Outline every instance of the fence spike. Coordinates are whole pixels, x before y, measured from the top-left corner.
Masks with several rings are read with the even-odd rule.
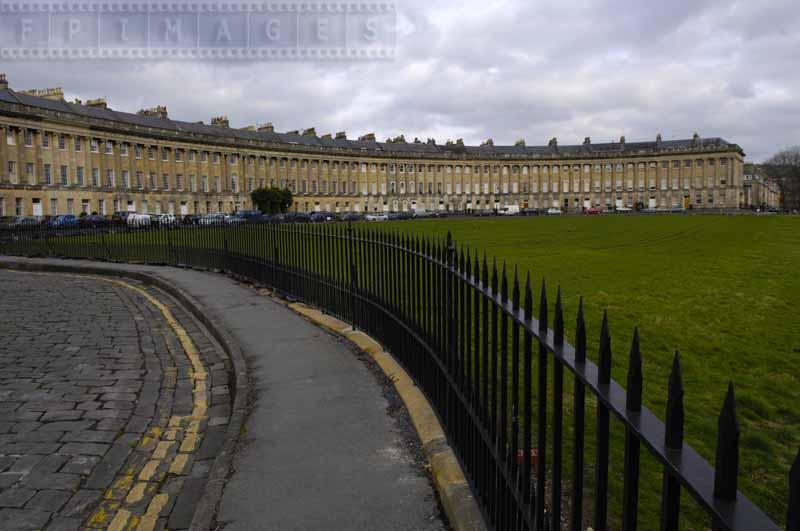
[[[493,297],[497,297],[498,293],[498,280],[497,263],[496,258],[493,258],[491,283],[492,295]]]
[[[789,499],[787,517],[787,531],[800,531],[800,450],[798,453],[791,468],[789,475]]]
[[[563,308],[561,287],[559,285],[557,289],[557,296],[555,308],[553,325],[554,337],[554,345],[563,345],[564,339],[564,331]]]
[[[604,310],[601,332],[599,351],[598,376],[598,380],[600,384],[609,384],[611,379],[611,360],[612,362],[611,339],[608,321],[608,311]]]
[[[508,300],[508,289],[507,268],[504,260],[502,268],[501,281],[501,299],[504,306]]]
[[[488,289],[489,283],[489,272],[487,259],[485,250],[483,254],[482,269],[482,273],[481,278],[482,286],[484,290]]]
[[[512,296],[512,306],[516,315],[518,311],[520,306],[520,290],[518,274],[518,270],[516,265],[514,269],[514,274]]]
[[[524,307],[525,319],[529,321],[533,318],[533,305],[531,285],[531,281],[530,272],[527,273],[525,290]]]
[[[642,360],[640,350],[640,342],[639,338],[638,327],[635,327],[630,351],[627,381],[626,400],[626,410],[633,412],[637,412],[641,411],[642,405],[643,377],[642,370]]]
[[[677,450],[682,448],[684,435],[684,406],[683,402],[684,390],[682,380],[682,375],[679,352],[676,350],[673,360],[672,370],[669,378],[667,407],[665,429],[665,446],[669,449]]]
[[[718,419],[718,431],[715,466],[714,497],[732,502],[737,498],[739,458],[739,449],[740,429],[736,413],[735,396],[733,382],[729,382],[729,385],[721,412]]]
[[[546,282],[543,277],[541,287],[539,309],[539,329],[541,334],[547,331],[548,323],[548,307],[546,289]]]
[[[586,358],[586,330],[583,303],[583,297],[580,297],[579,302],[579,306],[576,323],[575,356],[576,362],[585,362]]]

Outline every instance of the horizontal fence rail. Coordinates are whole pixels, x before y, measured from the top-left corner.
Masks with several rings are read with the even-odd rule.
[[[663,531],[678,530],[682,491],[688,492],[705,514],[712,530],[778,530],[778,526],[737,489],[740,433],[736,415],[734,387],[731,383],[718,418],[716,458],[713,467],[684,442],[684,408],[680,356],[676,351],[669,381],[665,423],[642,405],[642,361],[637,330],[630,347],[626,390],[611,378],[612,346],[607,314],[603,316],[597,364],[587,358],[586,326],[582,300],[576,318],[574,344],[567,344],[560,288],[551,309],[545,284],[540,287],[536,310],[531,280],[465,248],[458,248],[451,239],[430,239],[376,229],[363,225],[273,224],[133,228],[125,225],[94,228],[0,227],[0,252],[11,255],[50,256],[176,265],[222,270],[275,289],[280,294],[321,308],[378,339],[405,367],[434,406],[491,528],[501,530],[585,529],[587,522],[596,531],[609,530],[609,456],[611,452],[611,418],[616,418],[624,428],[624,466],[620,526],[626,531],[638,529],[641,449],[645,449],[663,468],[660,514],[650,515]],[[789,473],[787,531],[800,531],[800,453]],[[593,478],[585,477],[587,454],[587,425],[594,421]],[[596,411],[587,411],[591,397]],[[564,390],[567,377],[571,394]],[[565,408],[565,395],[572,408]]]

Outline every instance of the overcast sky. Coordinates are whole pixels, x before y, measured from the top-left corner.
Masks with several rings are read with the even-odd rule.
[[[659,131],[665,139],[690,137],[695,130],[702,136],[719,136],[741,145],[751,160],[760,161],[779,148],[800,143],[800,5],[797,0],[671,0],[667,3],[636,0],[596,1],[488,0],[397,0],[397,49],[394,61],[353,63],[91,62],[80,63],[6,62],[0,69],[8,73],[12,88],[63,86],[69,99],[106,96],[112,109],[131,111],[160,104],[168,107],[171,118],[208,122],[212,116],[227,114],[235,128],[271,120],[279,131],[316,127],[318,134],[346,130],[351,137],[374,131],[380,140],[403,133],[408,138],[464,139],[469,144],[491,138],[506,145],[523,137],[529,145],[542,145],[555,135],[561,144],[581,143],[586,135],[596,142],[611,141],[625,135],[628,141],[654,139]]]

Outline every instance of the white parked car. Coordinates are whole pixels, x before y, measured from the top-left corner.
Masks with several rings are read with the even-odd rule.
[[[199,221],[199,225],[212,225],[223,224],[225,221],[225,214],[219,213],[214,214],[207,214],[201,217]]]
[[[141,227],[150,226],[151,222],[151,217],[149,214],[139,213],[130,213],[127,217],[127,225],[134,227]]]
[[[628,207],[620,206],[622,207],[616,207],[616,212],[621,213],[628,213],[632,212],[632,209]]]
[[[384,213],[370,213],[365,216],[365,220],[368,221],[384,221],[388,220],[388,214]]]
[[[501,208],[498,212],[499,215],[516,215],[520,214],[520,209],[518,205],[508,205]]]
[[[159,224],[167,226],[172,225],[176,225],[177,221],[176,217],[172,214],[161,214],[157,216]]]
[[[560,215],[563,213],[561,209],[560,208],[552,207],[547,210],[547,215]]]

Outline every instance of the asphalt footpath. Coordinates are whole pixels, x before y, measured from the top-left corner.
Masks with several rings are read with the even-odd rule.
[[[253,288],[218,274],[175,268],[42,259],[34,262],[98,266],[150,273],[184,291],[201,303],[239,344],[245,356],[250,384],[251,405],[216,514],[217,523],[226,530],[427,530],[446,529],[431,483],[413,441],[413,430],[404,419],[390,386],[345,342],[310,323],[296,313]]]

